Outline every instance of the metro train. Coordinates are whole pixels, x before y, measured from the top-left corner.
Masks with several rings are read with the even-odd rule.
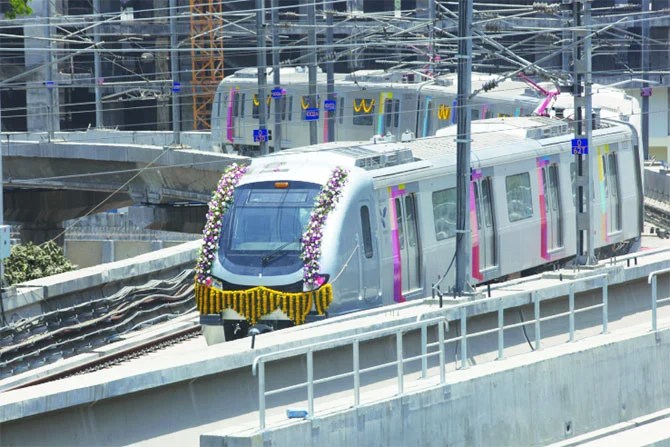
[[[436,283],[446,292],[454,285],[454,269],[450,269],[456,248],[456,155],[455,128],[438,131],[438,136],[403,141],[375,142],[334,142],[293,149],[252,159],[248,166],[232,166],[225,172],[212,199],[205,229],[205,239],[196,270],[196,301],[209,343],[247,334],[250,326],[267,330],[428,296]],[[470,205],[472,280],[474,286],[521,273],[566,263],[575,256],[575,157],[571,152],[572,131],[568,120],[544,117],[511,117],[480,120],[472,123]],[[595,250],[600,255],[626,252],[639,246],[642,223],[642,182],[638,138],[634,125],[604,118],[593,132],[587,157],[592,157],[592,194]]]
[[[434,135],[438,129],[455,125],[456,119],[457,75],[445,74],[433,79],[415,71],[362,70],[349,74],[335,74],[334,81],[336,95],[335,112],[324,112],[324,102],[326,98],[326,75],[320,71],[317,75],[318,107],[319,111],[317,143],[329,141],[326,114],[333,113],[335,122],[333,141],[350,141],[367,140],[376,135],[382,136],[391,135],[399,140],[404,132],[413,133],[417,138]],[[258,154],[258,142],[254,142],[253,131],[259,127],[259,106],[257,68],[245,68],[222,80],[216,91],[212,111],[212,133],[215,150],[252,155]],[[497,77],[479,73],[472,73],[472,91],[482,91],[471,98],[471,116],[473,120],[500,117],[546,115],[568,116],[575,100],[570,93],[560,93],[548,83],[537,84],[525,76],[519,80],[504,80],[494,88],[483,89],[485,85],[492,86]],[[266,92],[267,127],[271,133],[274,126],[274,101],[278,101],[281,108],[282,149],[310,145],[310,122],[305,120],[308,106],[308,75],[305,67],[282,67],[281,72],[281,96],[273,101],[271,93],[272,86],[268,85]],[[623,120],[640,121],[638,102],[621,91],[594,85],[593,107],[601,109],[601,115]],[[271,68],[267,73],[271,80]]]

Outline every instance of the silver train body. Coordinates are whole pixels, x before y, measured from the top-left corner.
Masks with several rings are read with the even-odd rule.
[[[454,285],[453,259],[456,247],[456,154],[455,129],[449,128],[435,136],[406,142],[376,143],[335,142],[294,149],[253,159],[235,192],[235,201],[225,216],[218,251],[211,270],[215,286],[224,290],[243,290],[261,285],[273,290],[299,292],[304,289],[300,239],[314,204],[314,198],[337,166],[350,172],[340,199],[324,224],[319,271],[332,287],[334,297],[326,314],[336,315],[428,296],[436,283],[446,292]],[[576,253],[574,180],[576,158],[571,152],[572,129],[565,121],[542,117],[513,117],[475,121],[472,125],[472,179],[470,188],[471,276],[474,285],[567,262]],[[588,154],[592,161],[592,195],[595,250],[601,255],[634,249],[642,229],[642,184],[637,131],[629,124],[605,120],[594,131]],[[233,321],[243,318],[227,309],[223,320]],[[232,255],[231,247],[243,247],[248,243],[249,250]],[[266,319],[286,318],[278,310]],[[284,189],[274,189],[278,181]]]
[[[323,111],[326,94],[326,75],[320,71],[317,76],[318,106],[321,113],[317,122],[317,143],[329,141],[326,115],[332,113],[335,120],[333,141],[366,141],[375,136],[392,136],[399,140],[406,131],[418,138],[435,135],[436,131],[456,124],[455,102],[457,91],[457,78],[455,74],[447,74],[428,80],[415,72],[399,71],[362,70],[351,74],[336,74],[334,80],[336,103],[334,112]],[[259,128],[257,68],[246,68],[223,79],[218,87],[212,110],[212,133],[215,150],[248,154],[257,153],[258,143],[254,142],[253,131]],[[471,113],[472,120],[501,117],[529,116],[539,113],[569,117],[574,101],[570,94],[557,94],[550,97],[526,81],[506,80],[493,89],[481,92],[472,98]],[[282,98],[273,100],[271,94],[272,85],[268,84],[266,92],[267,116],[266,126],[271,132],[274,127],[275,102],[279,101],[281,109],[282,149],[310,145],[310,122],[305,120],[308,90],[308,76],[306,68],[298,67],[281,68]],[[639,107],[637,102],[622,91],[595,85],[593,91],[594,109],[600,111],[603,116],[622,120],[629,119],[639,129]],[[472,88],[475,92],[497,77],[491,75],[472,73]],[[554,87],[548,84],[540,84],[546,92],[555,91]],[[268,69],[268,79],[272,79],[271,69]]]

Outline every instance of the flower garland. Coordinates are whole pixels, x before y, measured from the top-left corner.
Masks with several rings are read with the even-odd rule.
[[[331,174],[330,178],[323,186],[315,200],[315,204],[305,231],[302,236],[301,240],[302,244],[302,250],[301,257],[304,261],[303,276],[307,290],[312,290],[319,287],[323,284],[323,280],[318,274],[320,266],[319,261],[321,253],[321,247],[323,226],[329,213],[333,210],[339,199],[342,193],[342,189],[347,181],[349,171],[340,167],[336,167]]]
[[[209,207],[206,217],[206,222],[203,232],[203,241],[199,253],[197,264],[195,269],[196,275],[196,282],[209,286],[212,282],[211,273],[211,267],[215,254],[221,230],[223,216],[232,203],[234,190],[240,180],[247,170],[247,166],[239,165],[233,162],[223,173],[208,205]]]

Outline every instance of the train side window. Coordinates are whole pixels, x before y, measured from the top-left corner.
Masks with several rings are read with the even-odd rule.
[[[402,207],[400,199],[396,197],[395,201],[396,221],[400,250],[404,250],[404,232],[402,214]]]
[[[279,106],[281,121],[287,120],[286,119],[286,112],[287,100],[286,96],[281,96],[279,99]]]
[[[476,212],[477,228],[481,230],[482,223],[481,212],[479,204],[480,204],[479,193],[479,185],[477,182],[473,182],[472,186],[473,186],[475,205]]]
[[[510,222],[514,222],[532,217],[533,214],[532,199],[529,173],[520,173],[522,174],[511,175],[506,177],[506,190],[508,210],[508,215]]]
[[[387,128],[391,127],[393,110],[393,104],[392,100],[386,100],[384,104],[385,128],[386,127]]]
[[[609,210],[612,216],[610,228],[609,227],[610,232],[621,230],[621,208],[618,173],[617,158],[616,153],[608,153],[606,162],[604,165],[608,165],[606,169],[606,177],[608,177],[609,194],[608,198]]]
[[[290,121],[292,120],[293,110],[293,96],[289,96],[288,99],[288,121]]]
[[[245,93],[241,93],[240,98],[240,111],[239,116],[240,118],[244,118],[245,112],[245,107],[246,95]]]
[[[240,101],[240,97],[239,92],[236,91],[232,92],[232,113],[234,117],[239,117]]]
[[[373,250],[371,228],[369,212],[369,208],[365,205],[360,208],[361,223],[363,244],[364,253],[367,258],[372,258],[373,254]]]
[[[432,198],[434,221],[435,226],[436,240],[443,240],[449,238],[454,237],[456,233],[456,187],[443,190],[432,192]]]
[[[252,100],[253,101],[252,106],[252,118],[254,119],[258,119],[259,117],[259,111],[260,101],[257,94],[254,94]]]
[[[471,120],[478,120],[480,117],[480,111],[477,109],[471,109]]]
[[[339,124],[343,124],[344,112],[344,101],[342,100],[340,100],[339,105]]]
[[[216,113],[217,111],[217,116],[220,117],[222,116],[222,110],[221,112],[223,101],[223,94],[222,92],[218,92],[217,95],[217,106]]]
[[[373,119],[375,111],[375,99],[355,98],[353,104],[353,125],[366,126],[373,126]]]
[[[400,104],[400,101],[401,100],[397,99],[393,101],[394,105],[394,113],[393,117],[394,121],[393,127],[397,128],[399,125]]]

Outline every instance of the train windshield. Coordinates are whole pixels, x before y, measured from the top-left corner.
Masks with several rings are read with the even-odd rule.
[[[299,257],[301,246],[300,240],[308,221],[314,205],[314,200],[320,189],[320,185],[303,182],[260,182],[241,186],[236,189],[233,205],[224,217],[222,236],[220,240],[220,260],[227,269],[237,274],[286,274],[301,267],[301,261]]]

